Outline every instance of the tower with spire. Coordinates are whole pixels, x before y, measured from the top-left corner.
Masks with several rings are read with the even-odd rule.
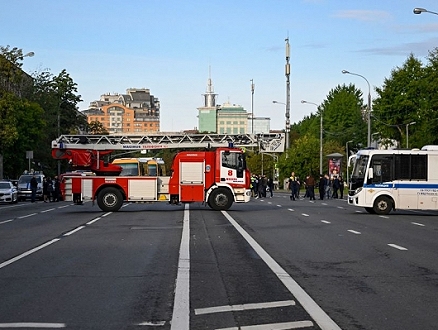
[[[217,111],[216,100],[217,94],[214,93],[214,89],[211,77],[211,69],[209,66],[209,77],[207,83],[207,87],[206,92],[207,93],[203,94],[204,100],[204,105],[198,108],[198,129],[200,132],[213,133],[217,133]]]

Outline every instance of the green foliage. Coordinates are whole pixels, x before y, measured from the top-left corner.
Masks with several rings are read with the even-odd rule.
[[[29,102],[19,98],[14,95],[6,92],[0,100],[0,111],[1,115],[0,126],[0,151],[3,155],[4,159],[4,172],[6,177],[17,178],[22,171],[28,167],[25,160],[26,151],[30,150],[35,151],[39,150],[40,146],[40,140],[44,134],[46,126],[45,121],[43,118],[44,111],[38,104]]]
[[[101,122],[97,121],[91,121],[88,125],[87,132],[94,135],[108,135],[109,133],[105,128]]]

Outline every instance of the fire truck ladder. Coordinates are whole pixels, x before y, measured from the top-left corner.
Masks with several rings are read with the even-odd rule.
[[[52,141],[52,149],[72,149],[95,150],[99,151],[104,150],[134,150],[167,149],[211,148],[216,147],[227,147],[231,144],[235,147],[260,147],[265,152],[284,152],[285,138],[284,133],[272,134],[267,134],[164,134],[138,135],[63,135]]]

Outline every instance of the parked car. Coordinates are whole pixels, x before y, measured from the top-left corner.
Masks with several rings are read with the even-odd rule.
[[[20,200],[24,200],[27,198],[31,199],[31,194],[32,194],[30,186],[30,181],[33,176],[35,176],[37,180],[38,184],[37,190],[36,193],[36,198],[40,200],[43,200],[43,182],[44,174],[43,174],[39,172],[34,172],[36,173],[26,173],[20,176],[19,180],[18,181],[18,199]]]
[[[9,181],[0,181],[0,202],[15,203],[17,203],[18,199],[18,191],[16,187]]]

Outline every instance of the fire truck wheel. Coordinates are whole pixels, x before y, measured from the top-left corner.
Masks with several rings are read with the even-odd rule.
[[[213,190],[210,195],[209,197],[208,204],[212,209],[217,210],[228,210],[231,206],[233,202],[233,198],[231,193],[228,189],[224,188],[218,188],[214,190]]]
[[[123,198],[121,192],[117,189],[112,187],[108,187],[101,190],[98,195],[97,200],[98,205],[101,210],[107,212],[111,212],[118,211],[121,207],[123,203]]]
[[[373,210],[374,210],[376,214],[383,215],[389,214],[392,208],[393,208],[393,204],[391,199],[385,196],[380,196],[376,198],[376,199],[373,206]]]

